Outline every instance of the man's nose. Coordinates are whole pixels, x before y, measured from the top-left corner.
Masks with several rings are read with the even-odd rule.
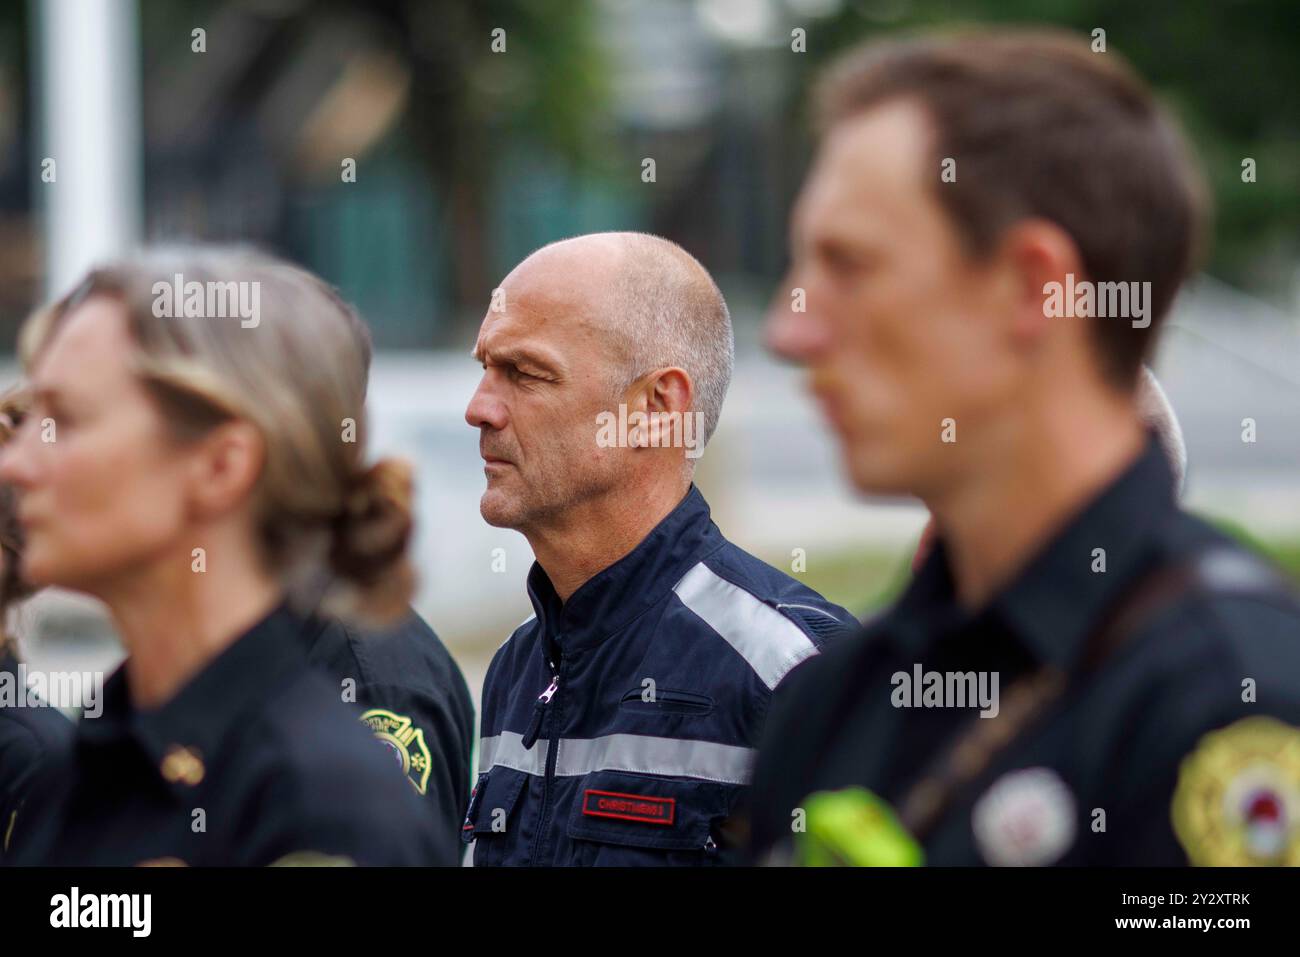
[[[809,300],[807,290],[797,285],[788,285],[783,293],[779,292],[769,308],[764,328],[764,341],[767,348],[774,354],[789,361],[807,363],[814,360],[829,344],[829,332],[819,310]]]
[[[490,373],[484,375],[469,402],[465,414],[465,420],[472,427],[480,429],[486,427],[498,430],[504,427],[506,420],[505,404],[494,393],[489,381]]]

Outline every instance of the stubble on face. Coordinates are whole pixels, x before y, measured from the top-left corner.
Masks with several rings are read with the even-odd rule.
[[[601,314],[609,309],[609,276],[618,268],[619,249],[601,237],[586,237],[546,248],[523,262],[501,285],[505,306],[500,312],[489,311],[480,333],[475,355],[487,360],[485,384],[505,410],[503,428],[480,425],[480,454],[486,461],[487,487],[480,501],[480,514],[490,525],[515,529],[524,533],[565,523],[580,505],[615,489],[618,479],[616,451],[597,447],[597,413],[617,407],[620,385],[617,364]]]

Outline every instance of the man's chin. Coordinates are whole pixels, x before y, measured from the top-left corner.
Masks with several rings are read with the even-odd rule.
[[[483,495],[480,501],[480,513],[485,522],[494,527],[509,528],[517,528],[519,523],[519,510],[516,502],[495,489],[489,488]]]
[[[845,466],[850,482],[859,493],[866,495],[889,496],[914,494],[913,484],[906,469],[895,467],[897,463],[886,462],[885,457],[865,452],[849,453],[845,459]]]
[[[46,559],[42,555],[25,555],[22,567],[22,576],[25,584],[34,589],[54,587],[90,593],[90,576],[83,573],[85,569],[70,567],[64,563],[53,559]]]

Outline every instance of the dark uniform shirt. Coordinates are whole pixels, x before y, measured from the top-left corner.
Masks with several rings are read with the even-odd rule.
[[[453,850],[437,834],[413,790],[339,696],[338,689],[307,660],[305,623],[281,606],[230,645],[159,709],[143,711],[131,706],[125,666],[105,683],[102,715],[80,721],[68,766],[62,774],[59,807],[38,821],[19,849],[18,864],[131,865],[148,862],[196,865],[253,865],[330,859],[361,864],[455,864]]]
[[[38,793],[51,768],[71,742],[73,724],[54,707],[32,701],[21,678],[18,663],[12,653],[1,653],[0,658],[0,736],[0,862],[7,861],[10,847],[26,827],[29,815],[39,809],[40,798]],[[35,803],[24,810],[25,803],[30,799]]]
[[[1134,464],[1063,527],[1014,580],[975,614],[958,605],[941,542],[897,604],[854,639],[839,643],[793,672],[777,696],[756,770],[752,826],[755,852],[762,860],[917,862],[901,849],[910,841],[904,808],[923,808],[934,790],[914,787],[923,781],[950,781],[919,842],[929,864],[1160,864],[1300,863],[1300,610],[1285,591],[1173,590],[1091,669],[1085,651],[1133,583],[1210,549],[1243,560],[1244,553],[1208,525],[1178,510],[1164,457],[1153,442]],[[997,717],[980,718],[976,707],[927,707],[915,680],[919,672],[943,674],[981,673],[998,676],[1001,704]],[[998,734],[1015,726],[1012,684],[1028,675],[1058,675],[1065,690],[998,747]],[[956,740],[970,741],[972,728],[980,735],[983,770],[963,778],[935,770],[962,766],[942,758]]]
[[[360,708],[361,718],[400,765],[445,840],[456,845],[469,798],[474,725],[473,703],[462,673],[439,638],[422,617],[413,611],[396,626],[379,631],[360,631],[356,626],[334,619],[317,619],[318,634],[312,639],[309,658],[332,674],[342,685],[340,692]]]

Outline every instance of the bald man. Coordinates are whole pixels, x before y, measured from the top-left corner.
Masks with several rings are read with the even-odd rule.
[[[478,429],[487,485],[480,507],[486,522],[524,533],[536,557],[527,579],[534,615],[516,629],[492,660],[483,689],[480,771],[462,833],[478,865],[706,865],[725,860],[736,842],[728,823],[747,784],[771,693],[791,669],[856,622],[848,612],[724,539],[692,479],[695,463],[716,426],[732,371],[734,346],[728,309],[713,280],[689,254],[666,240],[641,234],[613,233],[579,237],[542,248],[518,266],[495,292],[473,352],[485,371],[465,416]]]

